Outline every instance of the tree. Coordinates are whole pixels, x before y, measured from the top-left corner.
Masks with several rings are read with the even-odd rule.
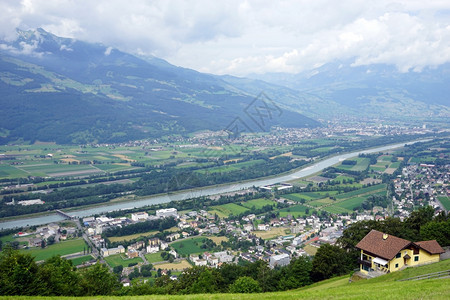
[[[347,273],[351,271],[353,266],[354,262],[351,261],[351,257],[347,255],[346,251],[338,246],[334,246],[329,244],[323,244],[318,250],[313,260],[312,265],[312,277],[314,281],[319,281],[330,278],[334,276],[342,275]]]
[[[38,279],[41,284],[42,291],[39,295],[43,296],[47,295],[66,296],[81,296],[83,292],[80,287],[80,277],[78,273],[73,271],[72,261],[64,259],[59,256],[54,256],[39,266]]]
[[[37,276],[38,268],[33,258],[28,254],[23,254],[18,251],[13,249],[10,247],[5,247],[0,254],[0,295],[36,295],[40,294],[40,283]]]
[[[124,267],[122,265],[118,265],[113,268],[113,272],[116,274],[121,275],[122,272]]]
[[[87,296],[100,295],[111,295],[112,293],[120,288],[120,283],[116,274],[110,273],[107,267],[103,264],[97,263],[91,267],[86,269],[81,272],[81,286]]]
[[[229,291],[231,293],[257,293],[262,291],[262,290],[258,282],[252,278],[248,276],[242,276],[244,277],[239,277],[231,286],[230,284]]]
[[[55,242],[55,237],[54,236],[50,236],[47,240],[47,244],[50,245],[54,244]]]
[[[420,235],[423,240],[436,240],[442,247],[446,246],[450,246],[450,218],[446,221],[433,221],[428,223],[424,225],[420,228]]]

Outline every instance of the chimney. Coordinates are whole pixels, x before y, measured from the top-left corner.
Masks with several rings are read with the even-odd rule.
[[[386,240],[388,238],[388,234],[383,234],[383,240]]]

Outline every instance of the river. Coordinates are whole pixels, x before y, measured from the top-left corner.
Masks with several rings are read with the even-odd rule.
[[[331,157],[289,174],[265,179],[256,179],[241,183],[232,183],[218,186],[202,188],[175,193],[160,195],[134,201],[115,203],[111,203],[96,207],[83,209],[69,213],[71,216],[82,217],[105,213],[111,211],[122,210],[136,207],[141,207],[155,204],[166,203],[172,201],[179,201],[195,197],[207,196],[236,191],[256,186],[261,186],[294,180],[304,177],[309,176],[326,168],[336,164],[341,161],[358,155],[364,153],[369,153],[380,152],[401,147],[407,144],[412,144],[418,142],[428,141],[427,139],[408,143],[402,143],[385,146],[343,154]],[[63,217],[55,213],[33,218],[23,218],[0,223],[0,229],[4,229],[27,226],[40,225],[63,220]]]

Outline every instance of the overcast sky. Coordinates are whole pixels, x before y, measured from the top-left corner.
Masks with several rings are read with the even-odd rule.
[[[237,1],[228,0],[200,1],[146,1],[128,0],[124,1],[106,0],[81,1],[23,0],[0,0],[0,38],[14,40],[15,28],[26,29],[42,28],[57,35],[93,42],[99,42],[135,54],[151,54],[167,60],[173,64],[215,74],[245,75],[250,73],[285,72],[295,73],[313,68],[337,59],[344,60],[351,59],[356,65],[376,63],[395,64],[400,71],[419,71],[425,67],[432,67],[450,61],[450,0],[403,0],[397,1],[371,0]]]

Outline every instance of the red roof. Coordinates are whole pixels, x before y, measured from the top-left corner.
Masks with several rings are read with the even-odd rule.
[[[382,232],[376,230],[372,230],[355,246],[364,251],[369,252],[379,257],[389,260],[393,259],[397,253],[411,244],[411,242],[407,240],[403,239],[390,235],[385,234]]]
[[[438,254],[443,253],[445,252],[441,246],[440,246],[436,240],[432,240],[428,241],[424,241],[416,242],[413,243],[431,254]]]

